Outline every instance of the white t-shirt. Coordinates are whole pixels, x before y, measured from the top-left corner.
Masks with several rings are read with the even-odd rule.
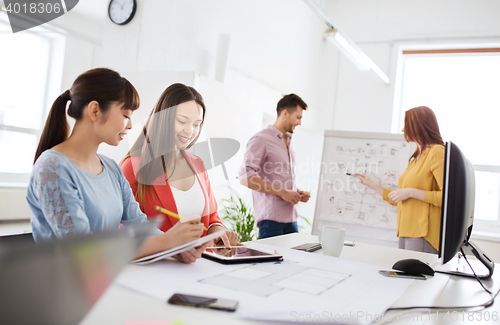
[[[171,186],[172,193],[174,197],[176,203],[178,214],[182,217],[189,217],[195,215],[203,216],[205,205],[205,199],[204,194],[196,176],[195,177],[195,181],[192,187],[186,191],[179,190]]]

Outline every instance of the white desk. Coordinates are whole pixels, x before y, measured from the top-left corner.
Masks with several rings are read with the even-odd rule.
[[[204,309],[169,305],[165,302],[154,299],[124,288],[118,285],[112,285],[81,323],[83,325],[110,324],[127,324],[127,322],[142,322],[146,325],[150,322],[163,322],[179,320],[188,325],[204,324],[263,324],[261,322],[237,319],[230,317],[228,313]],[[425,281],[416,280],[394,307],[412,306],[421,303],[428,303],[430,296],[435,305],[442,306],[475,305],[485,300],[485,294],[476,280],[439,274]],[[395,311],[388,312],[381,323],[402,324],[459,324],[463,323],[476,324],[500,324],[500,302],[497,302],[487,309],[476,308],[474,313],[468,310],[432,310],[426,309]],[[378,266],[382,269],[389,269],[398,260],[408,258],[416,258],[433,264],[439,261],[436,255],[397,249],[360,243],[356,243],[355,247],[344,247],[341,258],[370,264]],[[261,243],[288,248],[308,242],[317,242],[317,236],[301,234],[293,234],[260,240]],[[485,281],[485,285],[490,288],[500,288],[500,271],[496,270],[491,280]],[[128,266],[125,272],[138,266]],[[314,253],[321,254],[321,250]]]

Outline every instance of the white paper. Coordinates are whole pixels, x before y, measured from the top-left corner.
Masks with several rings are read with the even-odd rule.
[[[204,237],[199,238],[195,240],[168,250],[157,253],[147,256],[131,261],[131,263],[142,265],[144,265],[152,263],[180,253],[199,246],[209,241],[217,238],[226,233],[224,229],[219,231],[211,234]]]
[[[414,280],[389,278],[378,274],[379,267],[337,258],[250,242],[249,247],[269,252],[279,249],[285,261],[249,264],[224,265],[201,258],[190,265],[167,260],[141,269],[137,268],[122,273],[116,281],[120,285],[164,301],[175,293],[180,293],[216,297],[222,299],[238,300],[240,304],[234,316],[241,318],[260,320],[272,320],[290,322],[318,320],[323,323],[368,324],[384,314],[404,293]]]

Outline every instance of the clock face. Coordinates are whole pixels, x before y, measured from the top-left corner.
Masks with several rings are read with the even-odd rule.
[[[135,13],[136,9],[136,0],[111,0],[108,9],[108,13],[111,20],[112,21],[117,24],[122,25],[126,24],[131,21]]]

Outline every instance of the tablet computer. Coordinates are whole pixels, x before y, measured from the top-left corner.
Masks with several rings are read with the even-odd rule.
[[[208,249],[202,253],[202,257],[224,264],[252,263],[274,261],[278,261],[283,260],[283,255],[269,253],[254,249],[243,246],[237,246],[228,251],[228,249],[224,249],[217,253],[218,249]],[[222,254],[224,250],[225,254]]]

